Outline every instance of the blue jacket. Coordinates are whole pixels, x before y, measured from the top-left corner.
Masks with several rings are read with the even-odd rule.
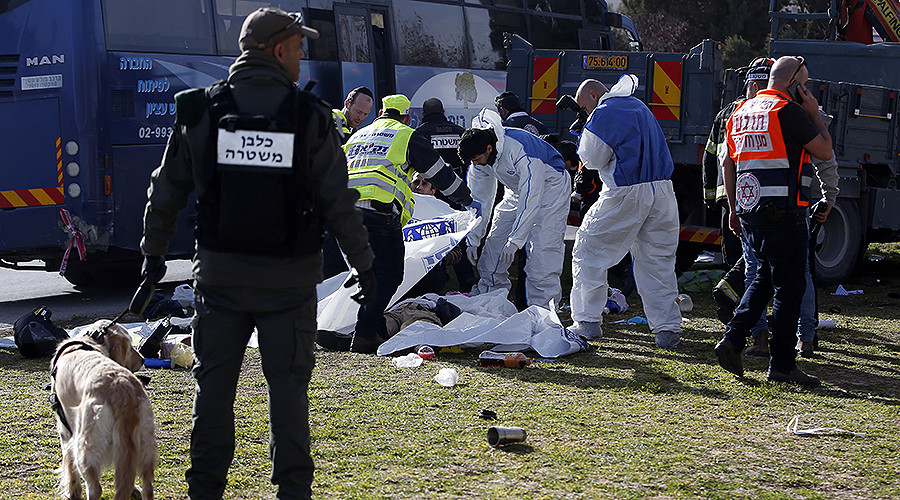
[[[670,179],[674,169],[673,161],[663,132],[656,119],[645,104],[632,96],[622,97],[612,97],[601,101],[589,118],[579,140],[578,153],[585,168],[597,170],[605,186],[611,188]]]

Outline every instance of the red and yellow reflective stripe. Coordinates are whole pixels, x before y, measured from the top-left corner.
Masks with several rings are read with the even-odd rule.
[[[680,108],[682,77],[682,61],[654,61],[653,95],[650,106],[655,117],[659,120],[680,120]]]
[[[535,57],[533,67],[533,79],[531,103],[531,112],[536,113],[541,113],[556,114],[556,103],[558,92],[558,78],[559,58],[551,58]]]
[[[680,226],[679,240],[708,244],[720,245],[722,240],[720,232],[718,229],[696,226]]]
[[[58,178],[58,186],[49,188],[42,188],[0,191],[0,208],[16,208],[33,206],[59,205],[64,204],[62,161],[61,138],[57,137],[56,142],[57,170]]]

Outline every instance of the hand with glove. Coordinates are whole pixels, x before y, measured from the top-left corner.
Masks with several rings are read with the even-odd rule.
[[[500,253],[499,260],[501,264],[508,266],[514,261],[516,252],[520,249],[510,241],[507,241],[504,247]]]
[[[469,261],[473,266],[477,265],[478,257],[478,245],[473,245],[471,241],[467,241],[466,256]]]
[[[141,274],[142,279],[146,280],[150,280],[155,284],[159,283],[166,273],[167,269],[164,256],[152,256],[148,255],[144,257]]]
[[[137,315],[142,314],[154,293],[156,284],[165,276],[167,269],[164,256],[156,256],[146,255],[144,259],[141,273],[142,281],[135,293],[129,306],[129,311]]]
[[[470,211],[474,211],[476,217],[482,217],[482,205],[478,200],[473,199],[471,204],[464,208]]]
[[[344,283],[343,287],[348,288],[358,283],[359,285],[359,291],[352,295],[351,298],[361,305],[366,305],[372,302],[375,297],[377,284],[374,269],[371,268],[362,272],[356,270],[352,270],[350,278]]]

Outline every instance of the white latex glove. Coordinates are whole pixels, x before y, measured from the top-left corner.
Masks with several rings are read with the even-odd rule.
[[[473,265],[477,265],[478,257],[478,247],[470,244],[466,249],[466,255],[469,261]]]
[[[499,258],[500,263],[507,266],[511,264],[515,258],[516,253],[519,249],[512,242],[508,241],[507,242],[504,247],[501,251]]]

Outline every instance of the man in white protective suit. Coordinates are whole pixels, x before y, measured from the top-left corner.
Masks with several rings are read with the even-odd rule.
[[[588,79],[580,84],[575,99],[590,115],[580,137],[578,151],[584,167],[598,171],[603,186],[598,199],[587,212],[576,234],[572,263],[573,287],[571,294],[572,317],[575,323],[569,330],[590,340],[602,337],[601,321],[608,294],[607,271],[631,251],[634,277],[649,326],[658,347],[672,350],[680,344],[681,318],[676,300],[677,284],[674,267],[679,228],[678,210],[671,180],[674,166],[664,135],[656,119],[646,105],[632,95],[639,85],[635,75],[624,75],[610,91],[598,80]]]
[[[499,288],[510,289],[509,268],[517,251],[524,247],[527,256],[526,273],[526,304],[548,307],[552,299],[557,307],[562,293],[560,280],[564,259],[564,240],[571,188],[571,179],[561,155],[553,146],[522,129],[502,127],[500,116],[494,110],[484,109],[473,119],[473,127],[465,131],[460,139],[458,149],[461,159],[472,162],[466,179],[474,198],[482,204],[485,214],[467,236],[467,257],[477,268],[480,278],[471,293],[485,293]],[[478,248],[484,238],[497,187],[497,179],[506,187],[504,197],[494,208],[491,226],[479,259]]]

